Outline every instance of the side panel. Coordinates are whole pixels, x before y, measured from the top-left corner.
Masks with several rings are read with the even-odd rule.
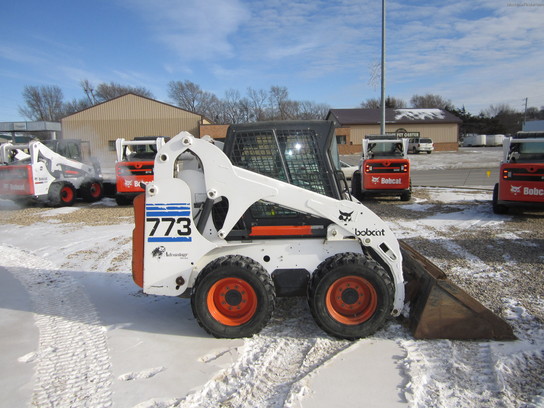
[[[405,159],[394,159],[382,160],[370,159],[364,161],[362,167],[363,176],[362,177],[362,190],[395,190],[410,189],[409,161]]]
[[[135,198],[133,203],[134,209],[134,215],[135,227],[132,236],[132,273],[134,282],[139,286],[143,288],[144,274],[144,239],[145,217],[145,195],[141,194]]]
[[[177,296],[184,292],[188,285],[196,260],[200,259],[207,253],[216,247],[215,243],[209,241],[200,234],[193,219],[192,193],[188,186],[183,180],[171,178],[155,182],[147,186],[145,196],[145,221],[143,239],[143,254],[139,257],[143,258],[144,267],[143,280],[143,288],[145,293],[173,296]]]
[[[540,202],[544,203],[544,164],[521,164],[505,163],[501,165],[499,188],[499,201]]]

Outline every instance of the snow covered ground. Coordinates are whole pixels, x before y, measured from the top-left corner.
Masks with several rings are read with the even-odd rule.
[[[118,208],[110,198],[91,206],[80,204],[72,208],[16,208],[9,202],[0,200],[0,363],[2,407],[28,406],[51,407],[345,407],[544,407],[544,217],[537,213],[500,216],[492,214],[489,191],[436,189],[416,189],[411,204],[392,200],[373,200],[367,205],[390,223],[395,232],[446,270],[448,276],[513,326],[518,342],[469,342],[444,340],[416,341],[400,321],[392,320],[374,336],[354,342],[334,340],[323,333],[313,321],[304,299],[280,299],[271,323],[259,334],[249,339],[228,340],[211,338],[195,323],[188,300],[144,295],[132,281],[130,273],[131,208]],[[452,153],[420,156],[429,166],[461,160]]]

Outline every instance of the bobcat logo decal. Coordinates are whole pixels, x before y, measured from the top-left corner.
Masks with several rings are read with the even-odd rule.
[[[166,251],[166,250],[164,246],[159,246],[152,251],[152,256],[155,258],[159,259],[163,256]]]
[[[378,177],[372,177],[372,183],[379,183],[380,179],[379,175]]]
[[[339,210],[340,216],[339,214],[339,219],[340,221],[349,222],[351,221],[351,216],[353,213],[353,211],[349,213],[344,212],[340,211]]]
[[[511,193],[515,195],[519,194],[520,192],[521,194],[521,186],[515,186],[511,185]]]

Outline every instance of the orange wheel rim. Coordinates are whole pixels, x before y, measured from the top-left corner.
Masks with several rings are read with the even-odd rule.
[[[101,187],[99,183],[93,183],[91,186],[90,191],[91,195],[93,198],[97,198],[100,196],[101,192]]]
[[[257,307],[257,297],[255,292],[251,285],[246,281],[238,278],[225,278],[216,282],[210,289],[207,296],[207,306],[209,311],[213,318],[223,325],[232,326],[239,326],[249,321],[255,314]]]
[[[326,296],[326,308],[331,317],[340,323],[347,325],[355,325],[360,324],[368,320],[375,312],[377,308],[378,299],[377,293],[373,285],[367,280],[358,276],[346,276],[335,281],[328,289]]]
[[[61,198],[63,202],[68,202],[72,201],[73,197],[74,197],[74,193],[72,189],[68,187],[63,187],[61,190]]]

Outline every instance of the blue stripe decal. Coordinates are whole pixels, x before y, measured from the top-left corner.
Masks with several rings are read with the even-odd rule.
[[[182,209],[189,210],[190,208],[190,206],[182,205],[184,206],[153,206],[147,205],[146,208],[148,210],[175,210]]]
[[[170,203],[168,204],[146,204],[146,207],[149,208],[163,208],[161,209],[172,208],[184,207],[188,208],[190,207],[190,203]]]
[[[190,211],[149,211],[149,209],[146,213],[146,216],[150,217],[151,216],[166,216],[164,217],[173,216],[190,216]]]
[[[192,242],[192,238],[190,237],[148,237],[147,241],[150,242]]]

